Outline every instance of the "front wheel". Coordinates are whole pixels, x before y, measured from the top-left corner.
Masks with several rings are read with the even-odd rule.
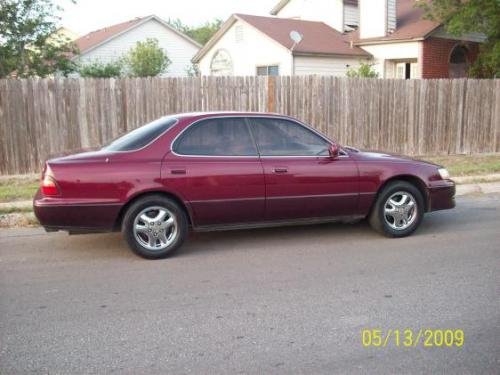
[[[413,233],[421,223],[425,209],[424,200],[420,191],[413,185],[404,181],[394,181],[385,187],[379,195],[370,215],[369,220],[370,224],[374,229],[388,237],[404,237]]]
[[[160,195],[151,195],[140,199],[131,205],[126,212],[123,221],[122,232],[131,250],[140,256],[149,259],[157,259],[166,257],[181,246],[187,237],[188,226],[188,222],[186,214],[182,208],[174,201]]]

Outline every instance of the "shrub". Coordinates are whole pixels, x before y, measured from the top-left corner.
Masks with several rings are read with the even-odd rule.
[[[94,62],[80,66],[79,70],[79,74],[83,77],[106,78],[115,77],[119,77],[122,75],[123,65],[121,61],[116,61],[107,63],[103,63],[98,61],[94,61]]]
[[[349,68],[346,74],[348,78],[378,78],[378,73],[372,68],[373,64],[363,62],[359,62],[361,63],[357,69],[351,68]]]
[[[142,42],[137,42],[135,46],[128,53],[124,60],[131,76],[141,77],[156,76],[166,71],[171,62],[171,61],[163,50],[159,45],[158,40],[154,39],[148,39]]]

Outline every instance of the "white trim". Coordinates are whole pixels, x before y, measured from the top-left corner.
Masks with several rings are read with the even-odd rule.
[[[280,0],[279,3],[278,3],[274,6],[270,12],[271,15],[276,15],[291,1],[289,0]]]

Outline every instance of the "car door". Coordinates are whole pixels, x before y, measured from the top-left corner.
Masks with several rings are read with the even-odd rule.
[[[175,187],[189,203],[194,215],[195,225],[200,226],[219,224],[261,221],[264,217],[265,199],[265,188],[263,170],[254,142],[251,137],[247,123],[243,117],[219,117],[200,120],[188,126],[174,141],[172,152],[165,157],[162,167],[162,175],[163,183]]]
[[[257,144],[264,170],[266,189],[266,220],[279,220],[303,218],[315,218],[351,215],[356,213],[359,193],[358,188],[358,170],[355,162],[348,157],[345,153],[334,159],[329,156],[329,141],[304,125],[286,118],[272,117],[254,117],[249,120],[252,134]]]

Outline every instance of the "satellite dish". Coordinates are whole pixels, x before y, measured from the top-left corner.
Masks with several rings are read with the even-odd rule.
[[[298,31],[292,30],[289,35],[291,40],[296,44],[300,43],[302,41],[303,37]]]

